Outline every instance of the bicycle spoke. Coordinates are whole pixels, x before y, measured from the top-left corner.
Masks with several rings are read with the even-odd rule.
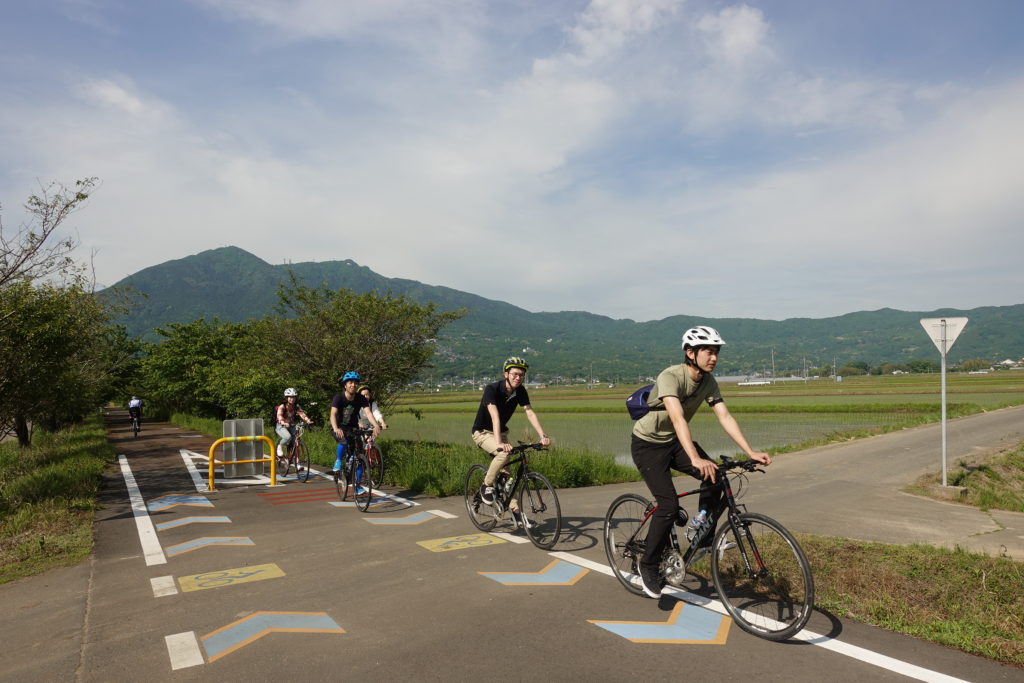
[[[496,508],[483,502],[480,495],[480,491],[487,469],[476,463],[467,472],[464,487],[464,499],[468,515],[475,526],[482,531],[489,531],[494,528],[497,522]]]
[[[634,580],[639,580],[639,562],[642,557],[648,528],[645,518],[651,503],[641,496],[634,494],[626,494],[613,501],[606,515],[604,523],[604,540],[607,559],[616,577],[627,590],[638,595],[643,594],[642,590]]]
[[[556,544],[560,534],[561,523],[560,506],[555,490],[546,477],[536,472],[529,472],[520,491],[518,502],[522,520],[527,534],[533,543],[541,549],[550,549]]]

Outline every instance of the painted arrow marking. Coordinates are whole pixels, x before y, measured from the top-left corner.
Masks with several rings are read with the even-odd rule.
[[[205,496],[167,495],[153,500],[148,503],[148,508],[150,512],[156,512],[172,508],[179,505],[203,507],[215,507]]]
[[[201,638],[210,663],[243,647],[270,633],[279,632],[323,633],[346,633],[343,629],[324,612],[272,612],[264,611],[255,613],[221,628]]]
[[[157,531],[162,531],[194,523],[231,523],[230,518],[225,516],[210,516],[204,517],[196,516],[192,516],[158,524],[156,526]]]
[[[438,518],[433,513],[425,511],[402,517],[378,518],[362,517],[368,523],[380,525],[416,525]]]
[[[622,621],[587,621],[635,643],[680,644],[725,644],[730,626],[732,622],[731,618],[679,601],[666,622]],[[684,609],[686,613],[685,619],[681,619]]]
[[[255,545],[251,539],[246,537],[202,537],[166,548],[165,553],[171,557],[205,547],[216,545]]]
[[[567,562],[555,559],[539,572],[516,573],[512,572],[477,572],[482,575],[505,585],[556,586],[564,586],[573,585],[579,581],[589,570]]]

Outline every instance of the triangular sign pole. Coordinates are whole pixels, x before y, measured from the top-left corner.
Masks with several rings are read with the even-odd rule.
[[[942,486],[947,486],[947,416],[946,383],[946,354],[968,322],[968,317],[951,317],[949,318],[926,318],[920,320],[921,325],[929,335],[941,354],[941,452]]]

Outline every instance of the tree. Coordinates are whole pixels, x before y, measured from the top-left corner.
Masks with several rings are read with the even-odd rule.
[[[990,369],[992,364],[988,361],[983,359],[970,359],[961,363],[959,367],[961,371],[967,372],[981,370],[986,370]]]
[[[939,364],[929,360],[919,359],[912,360],[907,364],[912,373],[935,373],[939,372],[941,368]]]
[[[35,280],[76,270],[76,263],[70,256],[78,244],[71,238],[53,239],[56,232],[68,216],[82,206],[98,182],[95,177],[76,181],[73,190],[55,182],[42,187],[39,194],[32,194],[24,205],[30,216],[11,237],[7,235],[0,220],[0,290],[17,279]]]

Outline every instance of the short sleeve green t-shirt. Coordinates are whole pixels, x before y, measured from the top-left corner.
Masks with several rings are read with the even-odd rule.
[[[723,400],[716,380],[712,374],[705,374],[699,382],[692,380],[686,364],[678,364],[667,368],[660,373],[647,401],[651,409],[648,414],[636,421],[632,433],[643,440],[655,443],[666,443],[676,438],[674,429],[663,402],[664,396],[676,396],[681,401],[685,419],[689,422],[702,403],[713,405]]]

